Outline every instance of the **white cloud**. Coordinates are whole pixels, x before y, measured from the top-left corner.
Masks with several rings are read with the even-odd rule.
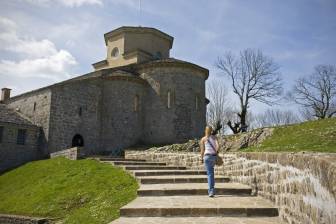
[[[70,7],[79,7],[83,5],[103,5],[103,4],[102,0],[23,0],[25,1],[36,4],[41,5],[49,5],[53,3],[54,2],[56,2],[65,6]]]
[[[72,55],[68,52],[64,50],[60,50],[60,51],[53,55],[47,57],[35,59],[26,59],[18,62],[6,60],[1,60],[0,65],[0,74],[5,74],[20,77],[39,77],[52,79],[56,81],[60,81],[62,79],[71,77],[65,72],[69,66],[76,64],[76,61]]]
[[[67,51],[62,49],[58,50],[53,42],[47,39],[37,40],[31,37],[20,37],[17,32],[17,28],[16,23],[4,17],[0,17],[0,25],[1,29],[0,38],[0,51],[6,51],[16,53],[16,56],[20,56],[26,58],[23,60],[15,61],[2,59],[0,62],[0,74],[18,77],[41,77],[59,81],[65,78],[69,78],[69,70],[73,65],[77,64],[76,59]]]

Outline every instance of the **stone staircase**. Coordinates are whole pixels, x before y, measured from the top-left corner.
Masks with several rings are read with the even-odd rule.
[[[278,209],[272,205],[269,201],[257,196],[251,196],[251,187],[237,183],[231,183],[230,178],[223,176],[216,176],[216,196],[210,199],[207,194],[207,179],[205,171],[189,170],[185,167],[168,166],[164,163],[152,162],[141,160],[118,158],[111,158],[105,157],[99,159],[103,162],[122,167],[133,174],[139,182],[138,196],[136,199],[120,209],[120,218],[110,224],[141,224],[145,223],[166,224],[177,224],[181,223],[192,224],[210,223],[215,224],[270,224],[281,223],[278,214]]]

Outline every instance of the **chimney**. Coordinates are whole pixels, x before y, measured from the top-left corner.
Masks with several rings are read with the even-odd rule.
[[[1,102],[3,102],[9,99],[10,97],[10,93],[11,89],[7,88],[2,88],[1,98]]]

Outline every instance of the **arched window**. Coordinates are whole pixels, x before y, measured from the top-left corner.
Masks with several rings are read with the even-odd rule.
[[[79,107],[78,110],[78,115],[81,116],[82,116],[82,107]]]
[[[33,109],[34,112],[36,109],[37,104],[38,103],[34,102]]]
[[[79,134],[77,134],[73,137],[72,142],[72,147],[83,147],[84,145],[84,141],[83,137]]]
[[[167,108],[171,108],[171,92],[172,91],[168,90],[167,95]]]
[[[139,111],[139,106],[140,100],[139,95],[136,95],[134,99],[134,110],[135,112]]]
[[[199,109],[199,97],[197,94],[195,97],[195,108],[197,112]]]
[[[118,58],[119,54],[119,49],[116,47],[112,49],[111,53],[111,57],[114,59]]]

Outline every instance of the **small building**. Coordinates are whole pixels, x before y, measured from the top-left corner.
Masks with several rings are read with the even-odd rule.
[[[93,64],[94,71],[53,85],[12,97],[7,94],[2,101],[4,107],[14,110],[28,119],[31,123],[31,128],[41,127],[42,129],[38,147],[43,155],[48,155],[53,152],[76,146],[80,146],[84,148],[86,154],[96,154],[103,153],[118,154],[122,149],[138,144],[167,144],[187,141],[188,139],[200,137],[203,133],[206,121],[205,81],[208,77],[210,71],[198,65],[170,57],[170,50],[173,45],[173,37],[157,29],[145,27],[121,27],[104,35],[107,55],[105,59]]]
[[[40,155],[38,146],[39,134],[39,127],[33,124],[28,120],[23,117],[19,113],[14,110],[10,109],[4,104],[0,104],[0,173],[23,164],[23,163],[38,159]]]

